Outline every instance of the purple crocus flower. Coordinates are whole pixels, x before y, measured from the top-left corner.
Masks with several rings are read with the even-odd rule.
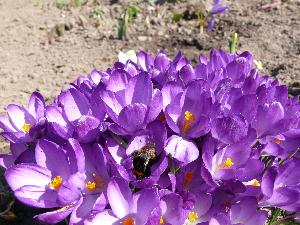
[[[85,168],[80,168],[84,172],[79,175],[78,174],[74,175],[64,183],[62,185],[58,191],[58,195],[57,202],[63,205],[66,205],[68,209],[68,214],[60,209],[36,216],[39,221],[46,223],[55,223],[53,222],[62,220],[64,215],[70,215],[69,225],[75,225],[83,224],[85,219],[98,212],[102,212],[107,204],[107,201],[103,191],[105,190],[110,178],[108,173],[109,169],[109,165],[108,165],[100,145],[96,144],[91,147],[86,145],[81,147],[78,142],[73,144],[73,148],[82,149],[81,155],[79,156],[83,167],[85,164]],[[70,157],[76,156],[74,155]]]
[[[83,172],[82,169],[82,161],[78,157],[80,149],[71,149],[66,151],[54,143],[46,140],[40,140],[37,144],[35,151],[36,164],[19,164],[8,169],[5,173],[5,177],[8,183],[17,199],[24,203],[36,207],[43,208],[64,207],[58,202],[57,202],[59,190],[64,182],[71,178],[73,174]],[[70,139],[69,144],[77,141]],[[74,157],[67,157],[70,155],[74,155]]]
[[[128,78],[128,82],[121,77],[126,76],[125,72],[120,72],[111,77],[107,85],[106,89],[102,91],[101,98],[105,104],[108,115],[115,123],[110,126],[110,129],[115,133],[121,135],[133,135],[146,128],[147,124],[155,120],[161,111],[162,107],[162,100],[161,92],[157,89],[153,89],[153,85],[148,73],[143,72],[131,78]]]
[[[104,108],[101,102],[97,102],[92,99],[89,101],[78,89],[72,88],[64,92],[63,91],[59,97],[59,104],[63,105],[61,107],[54,105],[48,106],[46,110],[46,117],[49,124],[48,129],[48,134],[53,140],[57,139],[62,141],[66,139],[73,137],[84,143],[88,143],[94,140],[99,136],[100,132],[98,128],[103,120],[105,115]]]
[[[215,15],[221,14],[226,12],[228,8],[226,5],[222,5],[221,2],[221,0],[215,0],[212,6],[210,11],[209,12],[210,19],[208,29],[209,27],[209,31],[213,31],[215,23]]]
[[[7,155],[0,155],[0,166],[7,168],[11,166],[18,161],[17,163],[24,162],[22,156],[26,155],[30,155],[31,147],[34,147],[36,140],[43,137],[44,133],[45,123],[46,121],[44,115],[45,106],[45,102],[43,97],[39,92],[34,92],[31,96],[29,100],[27,108],[22,107],[17,105],[11,104],[7,107],[7,116],[0,116],[0,127],[4,131],[0,134],[11,143],[11,154]]]
[[[295,169],[300,166],[300,159],[290,159],[283,164],[277,167],[275,166],[270,167],[263,176],[261,186],[262,192],[265,196],[260,203],[261,206],[270,206],[277,207],[293,212],[298,212],[300,209],[299,185],[300,179],[299,170]]]
[[[256,178],[263,169],[263,163],[258,159],[254,158],[250,158],[252,153],[251,143],[253,142],[255,136],[251,135],[249,137],[238,143],[224,146],[221,145],[221,149],[216,150],[218,143],[210,137],[207,138],[203,145],[203,156],[202,154],[204,164],[215,180],[228,180],[236,178],[246,182]]]
[[[184,165],[197,159],[199,155],[199,151],[196,145],[188,139],[202,136],[209,132],[210,128],[210,120],[209,115],[212,103],[211,94],[206,84],[203,80],[198,80],[190,83],[184,92],[179,93],[170,104],[166,107],[165,112],[166,120],[170,128],[176,133],[181,136],[175,135],[171,136],[167,141],[165,149],[166,153],[169,154]],[[195,95],[199,96],[195,100]]]
[[[131,139],[126,149],[126,150],[121,147],[117,143],[110,139],[108,139],[107,144],[108,151],[109,151],[113,161],[118,174],[125,179],[132,182],[135,187],[144,188],[160,183],[160,179],[162,179],[162,174],[166,171],[168,164],[168,160],[163,150],[164,144],[167,137],[167,132],[164,124],[159,121],[155,121],[147,126],[145,130],[143,135],[136,136]],[[167,176],[165,173],[165,179]]]
[[[85,225],[99,224],[108,225],[118,225],[116,224],[133,225],[138,224],[142,225],[146,224],[150,224],[152,214],[159,205],[159,197],[158,192],[156,188],[148,189],[144,189],[139,192],[133,194],[130,189],[128,183],[123,180],[119,178],[112,178],[108,185],[107,190],[107,195],[108,201],[111,207],[111,210],[105,210],[97,214],[93,217],[88,220],[86,220]]]

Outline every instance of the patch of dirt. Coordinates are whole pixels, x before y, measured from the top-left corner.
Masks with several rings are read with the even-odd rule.
[[[117,1],[99,0],[90,0],[85,4],[79,7],[65,7],[61,9],[57,8],[54,0],[8,0],[0,2],[0,112],[4,113],[9,103],[26,104],[32,91],[37,90],[41,92],[49,102],[64,87],[79,75],[85,75],[95,68],[103,70],[112,65],[120,50],[145,50],[155,54],[159,49],[163,49],[173,58],[180,49],[190,58],[192,62],[196,63],[200,52],[208,54],[211,48],[221,48],[227,51],[227,38],[237,32],[239,36],[238,45],[238,51],[248,50],[253,53],[256,59],[261,61],[264,67],[264,73],[272,75],[292,87],[300,87],[300,0],[233,0],[222,1],[230,7],[228,13],[217,18],[216,26],[214,32],[208,33],[205,28],[201,35],[196,19],[186,16],[177,23],[172,22],[172,17],[175,12],[190,16],[202,9],[198,0],[169,1],[165,3],[154,5],[146,1],[128,0]],[[119,22],[129,3],[137,5],[141,9],[141,13],[129,24],[127,40],[118,40],[118,30]],[[9,151],[6,143],[0,139],[0,153]],[[102,11],[102,18],[96,16]]]

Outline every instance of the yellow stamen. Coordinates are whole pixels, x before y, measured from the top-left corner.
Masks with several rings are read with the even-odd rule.
[[[27,133],[29,133],[30,128],[30,124],[26,123],[25,123],[22,128],[23,131]]]
[[[188,215],[188,220],[191,222],[196,222],[196,221],[199,217],[197,213],[193,211],[191,211]]]
[[[260,185],[260,182],[258,180],[254,179],[254,181],[252,185],[252,186],[257,187],[261,186]]]
[[[184,187],[185,189],[188,188],[189,185],[191,181],[193,176],[193,172],[189,171],[187,172],[186,172],[184,180]]]
[[[121,222],[120,223],[124,225],[134,225],[135,224],[135,220],[132,218],[127,218]]]
[[[230,157],[227,157],[225,161],[226,162],[221,163],[213,172],[215,172],[219,170],[226,169],[228,169],[234,165],[234,163]]]
[[[232,158],[226,158],[225,164],[226,168],[229,168],[234,165],[234,164],[231,159]]]
[[[187,134],[189,131],[191,127],[195,121],[196,119],[193,113],[192,113],[188,111],[186,111],[185,114],[185,116],[183,120],[182,132],[185,134]]]
[[[162,216],[160,218],[160,224],[164,224],[164,220]]]
[[[281,142],[282,141],[278,138],[274,138],[274,143],[278,144],[278,146]]]
[[[86,183],[86,186],[89,192],[92,192],[96,187],[96,183],[94,182],[90,182],[90,181]]]
[[[50,188],[58,190],[61,186],[62,184],[62,177],[60,176],[56,176],[51,182],[49,186],[50,186]]]

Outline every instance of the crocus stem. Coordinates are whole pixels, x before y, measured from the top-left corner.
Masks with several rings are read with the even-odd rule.
[[[122,148],[126,149],[127,147],[127,143],[120,137],[112,132],[109,132],[110,135],[112,139],[114,139]]]
[[[292,215],[291,215],[289,216],[288,216],[284,218],[282,218],[270,225],[281,225],[285,222],[293,221],[294,219]]]
[[[287,157],[279,162],[279,165],[282,165],[284,162],[293,157],[299,152],[300,152],[300,148],[299,148],[296,150]]]
[[[276,220],[277,222],[277,218],[280,216],[281,212],[281,209],[277,208],[272,212],[271,217],[268,223],[268,225],[272,225]]]
[[[230,37],[228,38],[229,48],[230,53],[234,54],[235,53],[236,53],[237,46],[238,34],[236,33],[235,32],[232,38]]]

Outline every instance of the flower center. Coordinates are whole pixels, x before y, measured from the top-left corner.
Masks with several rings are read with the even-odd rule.
[[[164,224],[164,220],[162,216],[160,218],[160,224]]]
[[[215,172],[219,170],[226,169],[227,169],[231,168],[234,164],[234,163],[230,157],[227,157],[225,161],[226,162],[221,163],[213,172]]]
[[[279,144],[277,145],[281,144],[281,140],[278,138],[274,138],[274,143]]]
[[[86,183],[86,186],[89,192],[92,192],[96,187],[96,183],[94,182],[90,182],[90,181]]]
[[[185,189],[188,188],[189,185],[191,181],[193,176],[193,172],[189,171],[187,172],[186,172],[184,180],[184,187]]]
[[[30,124],[26,123],[22,126],[22,130],[26,133],[29,133],[30,128]]]
[[[257,187],[261,186],[260,185],[260,182],[258,180],[254,179],[254,181],[252,185],[252,186]]]
[[[134,219],[130,217],[131,218],[127,218],[121,222],[120,223],[124,225],[134,225],[135,224],[135,220]]]
[[[50,188],[57,190],[61,187],[62,183],[62,177],[60,176],[56,176],[51,182],[49,186],[50,186]]]
[[[102,177],[97,175],[94,173],[93,172],[94,181],[88,181],[86,184],[86,186],[89,192],[91,192],[97,188],[101,189],[105,186],[105,182],[103,178]]]
[[[195,221],[199,218],[198,213],[197,213],[193,211],[191,211],[188,215],[188,220],[191,222],[197,222]]]
[[[194,114],[188,111],[185,111],[185,116],[183,120],[183,124],[182,129],[183,134],[187,134],[189,131],[191,127],[195,121],[196,119]]]

